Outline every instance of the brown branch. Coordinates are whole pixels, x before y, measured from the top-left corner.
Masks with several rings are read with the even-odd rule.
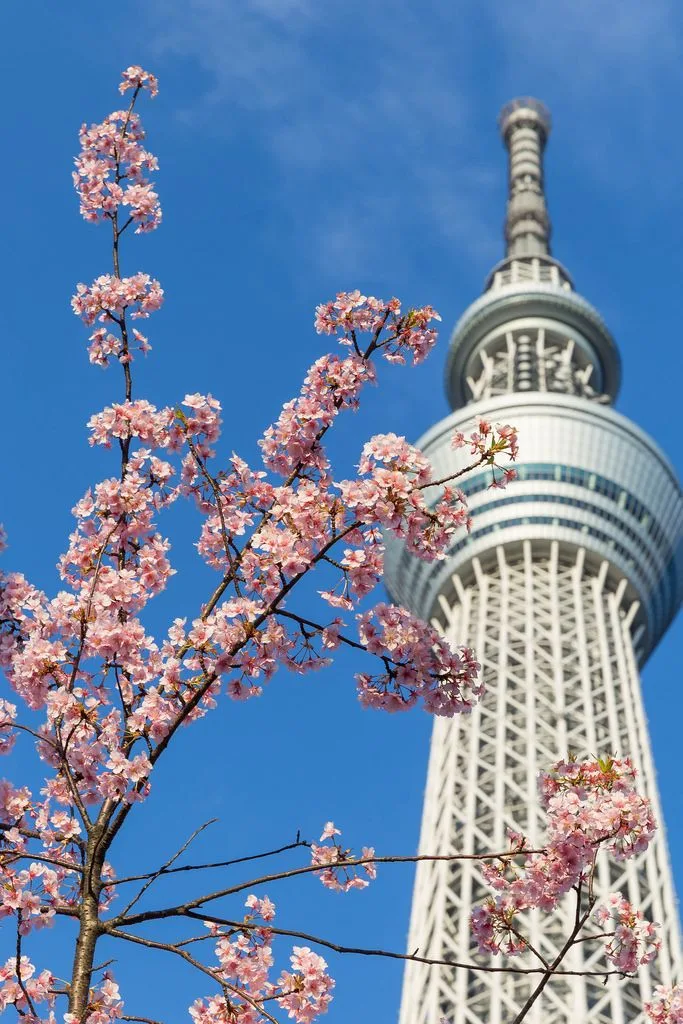
[[[192,864],[160,869],[159,872],[151,872],[139,875],[127,876],[116,880],[116,886],[123,884],[155,877],[159,874],[172,874],[181,872],[223,868],[250,861],[261,859],[301,847],[309,848],[311,844],[300,839],[298,833],[295,841],[279,848],[254,855],[250,855],[218,862],[208,862],[204,864]]]
[[[287,618],[296,622],[302,626],[306,626],[321,633],[326,627],[323,625],[286,610],[277,608],[274,613],[275,615]],[[367,647],[359,642],[351,639],[340,634],[337,634],[339,641],[353,648],[367,653]]]
[[[219,819],[213,818],[198,827],[178,850],[155,872],[150,875],[145,883],[121,912],[124,917],[142,897],[147,889],[163,874],[169,870],[171,866],[187,849],[198,835]]]
[[[510,924],[510,930],[519,940],[523,942],[525,946],[530,952],[536,956],[538,960],[542,963],[544,968],[548,970],[550,966],[546,959],[517,928]]]
[[[225,521],[223,506],[223,495],[217,481],[209,472],[194,443],[190,437],[186,436],[186,441],[195,462],[214,495],[215,507],[219,517],[223,546],[229,567],[228,572],[236,582],[236,575],[234,571],[234,561],[230,549],[231,543]],[[238,553],[238,557],[241,562],[241,557]],[[239,593],[239,588],[235,586]]]
[[[20,909],[17,912],[16,944],[15,951],[15,969],[17,980],[32,1015],[37,1018],[37,1014],[33,1003],[22,976],[21,962],[22,956],[22,937],[21,933],[22,913]],[[21,1017],[27,1015],[22,1011],[18,1011]]]
[[[189,910],[196,909],[204,904],[263,884],[322,871],[325,867],[318,864],[311,864],[281,872],[270,874],[204,895],[186,903],[162,910],[145,912],[128,917],[118,916],[112,919],[111,924],[115,925],[124,924],[128,926],[150,920],[156,920],[176,916],[182,916]],[[362,866],[366,864],[378,864],[415,863],[423,861],[484,861],[494,859],[502,859],[544,852],[543,850],[525,850],[486,854],[457,854],[371,857],[352,859],[341,859],[326,867],[340,868]]]
[[[423,490],[449,483],[461,477],[477,468],[485,462],[490,461],[488,456],[482,454],[479,459],[468,466],[458,471],[440,479],[430,481],[420,486],[419,489]]]
[[[69,862],[47,856],[29,852],[24,852],[0,851],[0,865],[12,864],[16,861],[25,860],[36,861],[53,865],[82,875],[84,871],[83,867],[79,865],[75,865]]]
[[[197,914],[193,912],[188,912],[182,916],[192,920],[206,922],[227,927],[237,932],[242,931],[258,930],[265,927],[274,934],[302,940],[340,954],[383,958],[420,963],[429,966],[442,966],[483,972],[525,975],[546,974],[547,967],[497,966],[421,956],[417,953],[403,953],[377,948],[345,946],[319,936],[297,930],[276,927],[268,923],[250,923],[243,920],[232,920],[209,914]],[[606,977],[614,975],[623,976],[623,972],[616,970],[601,971],[581,970],[560,970],[552,972],[560,976],[577,976]],[[191,937],[172,944],[174,949],[200,942],[215,940],[218,936],[208,933]]]
[[[184,950],[172,944],[159,942],[145,937],[139,936],[105,925],[103,929],[104,933],[112,937],[138,944],[151,948],[171,953],[183,959],[202,973],[207,975],[224,990],[228,989],[263,1015],[273,1024],[280,1024],[277,1020],[268,1013],[262,1005],[245,991],[239,987],[226,982],[218,976],[218,971],[210,968],[203,964]]]
[[[123,1014],[119,1019],[126,1021],[139,1022],[142,1024],[163,1024],[163,1022],[146,1017],[130,1015]]]
[[[585,913],[581,915],[581,899],[582,889],[580,881],[575,888],[576,894],[576,901],[575,918],[572,931],[558,954],[545,971],[540,981],[512,1022],[512,1024],[521,1024],[528,1012],[541,994],[553,974],[560,973],[557,969],[572,946],[579,932],[590,916],[594,901],[589,901],[589,907]],[[602,972],[606,975],[624,972],[612,971]],[[593,867],[595,866],[595,857]]]

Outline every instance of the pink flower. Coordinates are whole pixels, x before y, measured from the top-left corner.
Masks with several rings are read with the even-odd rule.
[[[644,1004],[645,1011],[651,1024],[683,1024],[683,985],[678,984],[670,988],[660,986],[655,989],[652,1000]]]
[[[483,694],[483,684],[478,678],[479,666],[470,650],[466,648],[455,650],[429,625],[402,608],[380,604],[371,611],[358,616],[360,639],[368,651],[387,661],[389,665],[386,671],[374,677],[364,673],[356,676],[361,703],[368,707],[375,707],[390,711],[406,710],[421,699],[425,709],[433,714],[450,717],[458,713],[469,713]]]
[[[122,74],[122,81],[119,87],[119,93],[124,94],[126,90],[133,88],[145,88],[149,91],[151,96],[154,97],[158,94],[158,79],[152,74],[143,70],[140,66],[134,66],[129,66]]]
[[[636,911],[620,893],[612,893],[605,902],[594,910],[594,918],[601,927],[608,927],[610,920],[615,919],[614,934],[606,944],[605,951],[607,959],[625,974],[634,974],[640,966],[649,963],[657,956],[661,943],[657,926],[647,921],[640,911]]]

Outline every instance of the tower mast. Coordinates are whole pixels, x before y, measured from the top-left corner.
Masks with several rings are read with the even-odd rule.
[[[455,644],[471,643],[481,663],[488,693],[470,718],[434,722],[420,843],[423,854],[480,853],[506,848],[506,829],[521,830],[535,843],[543,827],[536,790],[538,772],[570,752],[582,757],[604,752],[632,757],[661,827],[658,796],[638,674],[683,600],[683,497],[668,459],[641,430],[610,407],[619,388],[620,362],[615,343],[599,313],[575,291],[568,272],[550,253],[550,225],[544,193],[543,154],[550,129],[550,114],[539,101],[524,97],[505,106],[498,121],[509,156],[509,191],[505,224],[506,256],[489,274],[483,295],[472,304],[454,328],[446,366],[446,392],[454,411],[418,441],[442,479],[461,469],[465,456],[451,447],[451,436],[481,418],[518,427],[520,450],[517,479],[502,492],[490,489],[490,472],[478,471],[464,481],[475,523],[470,536],[456,537],[445,561],[432,565],[414,558],[396,540],[388,545],[387,582],[392,597],[435,625]],[[624,863],[601,865],[596,885],[602,894],[619,889],[650,918],[664,924],[659,959],[634,980],[566,976],[554,978],[529,1012],[528,1024],[642,1024],[642,1005],[656,983],[672,983],[680,957],[678,918],[664,832],[662,827],[647,851]],[[409,964],[405,972],[401,1024],[506,1024],[525,1002],[534,977]],[[472,907],[489,893],[475,861],[423,862],[417,868],[408,947],[431,959],[486,963],[471,945],[469,917]],[[533,916],[529,939],[551,961],[570,929],[568,916]],[[601,945],[584,942],[573,948],[567,970],[601,970]]]

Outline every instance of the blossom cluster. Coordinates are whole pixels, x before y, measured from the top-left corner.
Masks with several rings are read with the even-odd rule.
[[[146,318],[161,307],[163,300],[163,291],[158,281],[143,273],[138,273],[130,277],[121,278],[110,274],[101,275],[89,286],[79,282],[71,303],[74,312],[88,325],[92,325],[97,321],[105,325],[97,328],[90,336],[89,356],[91,363],[106,366],[111,356],[115,356],[123,364],[131,361],[131,335],[137,349],[145,354],[151,349],[148,340],[138,329],[123,330],[127,312],[134,319]],[[113,324],[123,328],[118,336],[112,332]]]
[[[286,403],[276,423],[267,429],[260,443],[265,467],[288,479],[295,471],[299,477],[328,481],[329,462],[321,442],[323,436],[341,410],[357,408],[361,389],[365,384],[375,382],[374,364],[356,354],[345,358],[330,354],[322,357],[313,364],[305,378],[300,396]]]
[[[606,958],[618,969],[625,974],[633,974],[639,966],[649,963],[657,956],[661,943],[657,927],[645,919],[641,911],[634,909],[621,893],[611,893],[605,901],[593,911],[594,920],[604,928],[608,928],[614,921],[614,932],[605,948]]]
[[[361,703],[367,707],[378,707],[388,711],[403,711],[421,701],[424,708],[432,714],[449,717],[457,713],[469,713],[483,695],[484,686],[478,675],[480,667],[472,651],[467,647],[454,648],[431,627],[406,610],[397,606],[379,604],[369,612],[358,616],[360,637],[369,652],[384,660],[385,672],[373,675],[363,672],[356,676]]]
[[[115,403],[92,416],[88,423],[90,430],[90,444],[110,447],[113,440],[123,440],[134,437],[144,444],[156,448],[168,447],[170,439],[170,428],[175,418],[173,409],[163,409],[159,411],[150,403],[143,399],[121,403]]]
[[[468,448],[471,455],[476,456],[483,462],[492,466],[493,476],[491,487],[502,489],[517,476],[513,467],[498,467],[497,460],[504,452],[512,462],[517,458],[518,450],[517,430],[509,425],[494,425],[482,418],[478,420],[476,429],[467,437],[461,430],[454,434],[451,443],[456,450]]]
[[[127,90],[132,89],[137,90],[145,88],[153,99],[158,93],[158,80],[155,75],[143,69],[138,65],[129,66],[129,67],[122,72],[122,81],[119,86],[119,92],[123,95]]]
[[[121,998],[118,985],[114,980],[110,972],[105,972],[101,982],[90,990],[86,1013],[85,1024],[108,1024],[121,1018],[124,1006],[123,1000]],[[81,1024],[81,1020],[74,1014],[67,1012],[64,1016],[64,1024]]]
[[[346,892],[352,889],[365,889],[370,881],[376,879],[377,871],[372,859],[376,855],[373,847],[362,847],[360,858],[354,857],[352,850],[342,847],[335,837],[343,834],[335,826],[333,822],[327,822],[320,837],[319,844],[311,843],[312,865],[321,866],[322,870],[316,872],[324,886],[334,891]],[[359,874],[355,861],[361,862],[357,865],[362,868],[363,875]],[[326,845],[320,845],[327,841],[331,841]]]
[[[96,222],[108,219],[117,224],[117,230],[123,231],[131,223],[136,223],[136,233],[154,230],[161,222],[161,209],[158,196],[146,175],[158,169],[158,159],[144,148],[145,133],[137,114],[130,110],[112,112],[101,124],[83,125],[80,132],[81,151],[75,160],[74,184],[80,200],[80,212],[87,221]],[[133,65],[124,72],[120,90],[146,88],[153,97],[158,92],[156,77]],[[129,220],[123,225],[118,225],[117,216],[121,207],[129,209]]]
[[[635,785],[637,774],[629,758],[604,757],[585,761],[571,760],[558,762],[539,777],[539,796],[548,818],[548,837],[551,842],[561,841],[570,835],[579,835],[591,846],[603,845],[616,859],[624,859],[645,850],[653,836],[656,827],[649,801],[638,794]]]
[[[31,1004],[47,1003],[50,1007],[54,1005],[53,989],[55,980],[50,971],[44,970],[37,975],[35,967],[26,956],[21,956],[17,962],[17,957],[10,957],[0,969],[0,1014],[12,1006],[24,1020],[36,1021],[35,1017],[28,1016],[31,1010]]]
[[[683,1024],[683,985],[679,984],[669,988],[662,986],[656,988],[652,999],[643,1006],[651,1024]]]
[[[224,996],[197,999],[188,1010],[194,1024],[232,1024],[236,1019],[242,1024],[262,1024],[266,1019],[260,1009],[266,1001],[275,1002],[298,1024],[309,1024],[328,1009],[334,982],[328,975],[326,961],[307,947],[294,947],[290,959],[291,970],[282,970],[275,981],[270,980],[274,960],[272,948],[273,933],[268,926],[275,916],[275,906],[267,897],[259,898],[252,894],[245,903],[249,911],[242,926],[228,932],[216,925],[206,924],[211,933],[217,937],[216,952],[219,967],[213,972],[224,989]],[[254,917],[261,917],[263,924],[254,924]]]
[[[655,828],[649,801],[635,790],[635,771],[630,760],[609,757],[580,761],[559,761],[539,778],[540,799],[547,816],[545,846],[540,852],[528,853],[529,845],[524,836],[511,832],[511,852],[519,855],[482,867],[484,878],[497,893],[472,911],[472,930],[481,952],[519,954],[529,948],[519,926],[519,913],[536,908],[548,913],[553,911],[563,896],[586,880],[600,849],[608,851],[616,858],[629,858],[647,847]],[[652,958],[657,948],[656,930],[616,894],[606,908],[597,909],[598,919],[603,923],[612,912],[618,916],[618,932],[606,948],[607,958],[628,972]]]
[[[422,362],[436,343],[437,333],[429,324],[442,318],[430,305],[402,312],[401,302],[395,297],[388,301],[363,295],[357,290],[349,293],[343,292],[337,294],[336,299],[317,306],[314,326],[319,333],[336,335],[342,344],[352,347],[360,354],[358,334],[369,333],[372,338],[369,350],[378,349],[387,361],[403,364],[409,355],[415,365]]]
[[[443,556],[454,533],[464,526],[470,526],[465,496],[461,491],[446,488],[435,506],[429,508],[424,491],[432,484],[432,466],[421,451],[394,434],[374,436],[364,447],[359,466],[360,478],[352,481],[343,481],[339,485],[344,505],[353,512],[355,518],[364,525],[379,524],[403,540],[407,549],[413,554],[430,561]]]

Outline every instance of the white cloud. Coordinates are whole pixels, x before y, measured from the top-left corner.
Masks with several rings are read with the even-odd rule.
[[[671,114],[672,98],[679,95],[682,87],[683,9],[676,0],[527,0],[523,5],[490,2],[492,22],[504,48],[506,62],[501,78],[504,88],[534,91],[536,81],[543,83],[551,107],[559,106],[563,114],[562,131],[578,161],[594,174],[600,184],[628,192],[658,178],[663,191],[672,193],[679,160],[671,161],[672,147],[678,149],[677,133],[672,131]]]
[[[470,202],[459,169],[465,170],[471,158],[471,105],[451,63],[467,59],[467,39],[455,32],[456,6],[445,8],[445,16],[430,20],[406,3],[363,3],[358,0],[330,0],[325,4],[299,0],[186,0],[182,5],[156,0],[149,7],[157,51],[190,59],[207,75],[208,87],[195,101],[190,116],[215,132],[217,121],[230,131],[231,110],[252,115],[254,130],[282,168],[282,190],[305,189],[307,181],[334,178],[334,204],[314,219],[315,247],[327,262],[336,257],[345,266],[376,262],[391,240],[391,225],[398,227],[407,202],[424,229],[452,238],[464,221],[490,251],[500,235],[485,216],[478,219],[482,199]],[[436,163],[449,167],[448,178],[432,169]],[[445,34],[450,32],[453,45],[443,48]]]
[[[315,250],[351,264],[376,260],[387,243],[387,215],[399,220],[408,203],[422,229],[469,248],[470,257],[489,260],[500,254],[501,207],[491,215],[491,196],[500,204],[504,157],[493,141],[493,105],[527,91],[539,95],[562,113],[563,150],[593,174],[600,187],[635,189],[641,182],[674,172],[666,142],[668,116],[658,101],[664,89],[680,84],[679,55],[681,16],[674,0],[527,0],[522,6],[491,0],[476,4],[460,0],[428,0],[420,8],[406,0],[149,0],[147,9],[158,50],[191,60],[203,72],[208,87],[193,103],[191,117],[211,130],[231,131],[232,111],[250,114],[254,132],[281,168],[283,197],[294,190],[305,193],[310,182],[335,189],[333,206],[309,217]]]

